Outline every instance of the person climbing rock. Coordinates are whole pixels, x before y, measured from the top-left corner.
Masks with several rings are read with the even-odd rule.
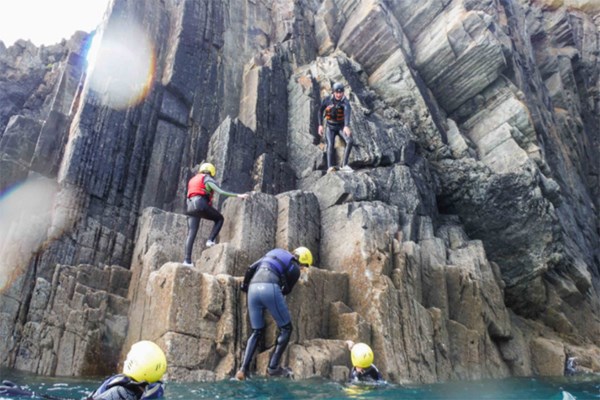
[[[192,266],[192,251],[194,243],[199,227],[201,219],[207,219],[213,221],[214,225],[206,243],[207,248],[215,245],[216,239],[223,225],[224,219],[222,215],[217,209],[212,206],[212,200],[215,192],[227,197],[238,197],[245,200],[249,194],[238,194],[225,191],[220,188],[213,178],[216,173],[216,169],[214,165],[210,163],[203,163],[200,167],[197,174],[189,180],[187,192],[187,214],[188,233],[185,248],[185,256],[183,264],[187,266]]]
[[[349,340],[345,342],[351,352],[351,358],[353,367],[350,373],[350,380],[352,383],[363,382],[385,382],[381,374],[375,365],[373,364],[374,356],[372,349],[365,343],[355,343]]]
[[[84,400],[146,400],[162,398],[164,394],[164,386],[161,380],[167,368],[166,356],[160,347],[151,341],[141,341],[133,344],[124,363],[122,374],[114,375],[108,378],[91,394]],[[53,400],[69,400],[63,398],[41,393],[34,393],[9,381],[3,381],[0,387],[0,396],[15,397],[36,397]]]
[[[352,168],[348,164],[349,157],[354,143],[350,126],[351,106],[348,99],[344,96],[344,85],[338,81],[332,87],[332,95],[326,97],[321,103],[318,115],[318,133],[322,138],[324,134],[323,121],[323,116],[325,116],[327,129],[325,135],[327,150],[327,172],[333,172],[336,168],[334,165],[335,138],[338,134],[346,144],[341,171],[352,172]]]
[[[248,375],[251,361],[261,339],[265,325],[263,310],[267,309],[277,324],[279,331],[274,351],[271,355],[267,371],[268,376],[277,376],[292,377],[292,370],[280,366],[280,361],[290,339],[293,327],[289,311],[284,296],[290,293],[300,276],[300,269],[311,265],[313,261],[312,253],[305,247],[299,247],[291,253],[282,249],[275,249],[270,251],[263,257],[251,265],[246,272],[241,288],[242,291],[247,292],[247,303],[252,332],[247,342],[245,351],[241,366],[234,377],[238,380],[245,380]]]

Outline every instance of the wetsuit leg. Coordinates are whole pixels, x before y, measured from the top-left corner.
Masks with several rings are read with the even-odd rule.
[[[186,240],[185,251],[185,257],[184,261],[187,263],[192,263],[192,252],[193,246],[199,227],[200,221],[200,217],[194,216],[187,216],[188,231],[188,235]]]
[[[276,284],[265,284],[270,290],[263,290],[264,305],[272,316],[280,330],[276,343],[276,347],[271,357],[269,364],[269,370],[272,371],[277,369],[282,355],[286,348],[292,332],[292,325],[289,311],[280,287]]]
[[[334,159],[335,145],[335,136],[337,132],[334,128],[333,130],[327,123],[326,133],[327,155],[327,167],[329,168],[333,166],[334,162],[333,157]]]
[[[261,284],[263,283],[254,284],[250,283],[247,296],[247,301],[248,311],[250,322],[252,329],[256,330],[264,328],[265,323],[263,313],[265,307],[263,299],[266,289],[269,289],[270,284]]]
[[[274,351],[271,356],[269,364],[269,370],[276,370],[279,366],[280,360],[289,342],[293,328],[291,321],[290,323],[284,326],[280,327],[280,331],[276,342],[276,346]]]
[[[208,204],[207,200],[203,198],[202,200],[202,204],[199,215],[201,216],[201,218],[210,220],[214,222],[213,227],[208,239],[214,242],[222,227],[224,222],[224,218],[220,212],[210,205]]]
[[[254,329],[252,333],[247,342],[243,360],[242,362],[241,369],[244,373],[247,373],[249,369],[253,356],[258,346],[258,344],[262,336],[263,328],[259,329]]]
[[[287,326],[291,321],[291,316],[280,287],[278,284],[264,284],[266,288],[262,293],[262,297],[264,306],[272,316],[278,327]]]
[[[246,348],[243,359],[241,369],[245,373],[247,373],[251,362],[263,332],[265,324],[263,313],[264,308],[262,296],[266,284],[250,284],[248,291],[248,298],[247,296],[249,318],[253,331],[247,342]]]
[[[349,156],[353,146],[354,142],[353,137],[351,136],[347,136],[343,131],[340,131],[340,135],[345,142],[346,147],[345,148],[344,157],[342,166],[344,166],[348,165]]]

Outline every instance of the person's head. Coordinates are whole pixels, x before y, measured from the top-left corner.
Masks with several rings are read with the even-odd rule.
[[[141,382],[145,381],[151,383],[159,381],[167,370],[167,362],[165,354],[159,346],[150,341],[141,341],[132,345],[123,366],[123,374],[136,381]]]
[[[337,99],[335,100],[340,100],[344,95],[344,86],[342,83],[338,82],[337,82],[333,84],[332,89],[334,96]]]
[[[307,267],[311,266],[313,262],[313,258],[312,254],[308,248],[304,247],[299,247],[294,250],[292,254],[293,254],[295,258],[301,266],[305,266]]]
[[[216,173],[216,169],[214,165],[211,163],[203,163],[199,168],[198,172],[201,173],[205,174],[209,174],[212,177],[214,177]]]
[[[373,352],[371,348],[367,344],[363,343],[357,343],[352,347],[351,352],[351,358],[353,366],[357,368],[364,369],[368,368],[372,365],[374,358]]]

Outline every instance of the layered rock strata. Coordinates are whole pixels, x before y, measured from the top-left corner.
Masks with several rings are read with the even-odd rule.
[[[167,351],[169,379],[188,381],[224,379],[236,371],[249,330],[245,312],[245,296],[237,287],[246,267],[273,247],[309,246],[317,260],[288,299],[295,328],[285,360],[299,377],[324,376],[343,380],[350,365],[344,339],[368,342],[385,377],[394,382],[424,382],[534,375],[560,375],[566,358],[577,356],[583,369],[597,372],[600,349],[599,159],[599,10],[593,1],[430,0],[417,3],[406,0],[280,0],[268,3],[239,0],[142,2],[115,0],[97,34],[106,40],[123,24],[140,27],[154,51],[149,90],[139,103],[123,107],[111,106],[110,76],[101,88],[89,85],[94,72],[85,70],[85,34],[46,49],[21,41],[8,48],[0,42],[0,152],[2,207],[14,204],[0,234],[0,323],[2,364],[46,375],[111,374],[131,343],[141,338],[155,340]],[[181,266],[186,224],[183,208],[187,181],[203,159],[217,165],[217,179],[226,190],[255,193],[247,200],[216,198],[226,220],[217,246],[206,250],[203,244],[211,223],[202,222],[192,268]],[[356,172],[325,174],[325,146],[316,133],[318,105],[336,80],[345,83],[352,110],[351,126],[356,144],[349,161]],[[255,369],[262,374],[277,331],[271,320]],[[336,146],[338,161],[344,147]]]

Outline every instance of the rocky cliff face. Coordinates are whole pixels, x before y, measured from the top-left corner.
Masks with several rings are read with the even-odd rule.
[[[295,329],[286,359],[298,377],[323,376],[342,379],[350,366],[343,339],[369,342],[376,352],[376,363],[388,380],[421,382],[529,375],[562,375],[565,356],[577,356],[583,369],[600,371],[600,224],[599,220],[600,10],[594,1],[464,0],[367,0],[185,1],[147,2],[116,0],[98,33],[105,44],[123,26],[136,26],[149,44],[152,61],[142,95],[130,104],[116,103],[113,87],[136,86],[123,77],[138,59],[128,59],[105,77],[96,76],[101,67],[86,72],[86,35],[78,35],[56,46],[37,48],[24,41],[0,50],[0,150],[2,202],[0,325],[0,363],[41,374],[74,375],[111,373],[130,344],[142,338],[156,341],[168,352],[170,380],[221,380],[236,371],[249,330],[243,293],[237,288],[247,265],[274,247],[309,246],[318,261],[288,297]],[[232,191],[256,191],[245,203],[234,198],[219,202],[226,219],[219,245],[206,250],[198,239],[194,269],[181,266],[186,227],[183,209],[186,182],[202,159],[215,163],[221,186]],[[324,146],[316,134],[318,105],[335,80],[345,83],[353,109],[351,125],[357,144],[349,160],[356,172],[325,174]],[[256,372],[264,371],[276,328],[271,322]],[[198,237],[206,237],[210,224],[203,224]]]

